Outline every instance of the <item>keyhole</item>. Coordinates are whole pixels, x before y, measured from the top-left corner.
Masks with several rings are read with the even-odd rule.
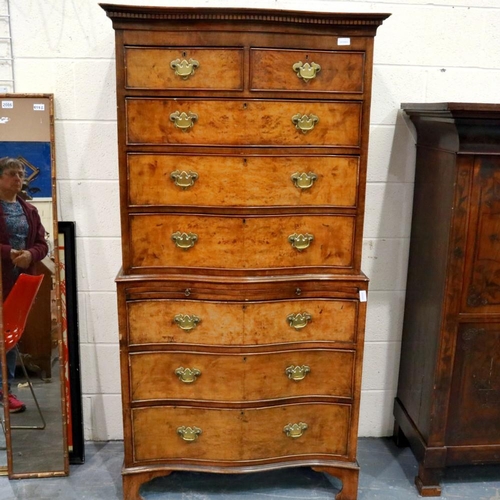
[[[182,57],[186,57],[187,53],[185,51],[182,53]]]
[[[307,61],[309,57],[307,54],[305,58]]]
[[[244,103],[243,105],[243,109],[247,109],[247,103]]]

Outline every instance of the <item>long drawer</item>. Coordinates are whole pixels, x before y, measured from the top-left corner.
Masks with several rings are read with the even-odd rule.
[[[246,409],[225,409],[177,407],[158,407],[136,408],[131,410],[132,429],[134,440],[134,459],[135,463],[181,459],[199,463],[212,460],[227,461],[253,461],[279,459],[292,459],[322,456],[330,458],[346,456],[348,451],[349,426],[351,417],[351,406],[339,404],[297,404],[264,408]]]
[[[231,402],[275,400],[298,397],[328,397],[351,398],[353,393],[353,383],[355,356],[355,351],[345,350],[309,349],[259,353],[250,352],[236,354],[191,352],[138,352],[129,354],[131,393],[131,401],[166,400],[220,401]]]
[[[249,217],[155,214],[131,214],[130,218],[131,264],[134,268],[188,267],[192,268],[253,269],[284,268],[302,266],[328,266],[347,269],[353,266],[354,249],[355,218],[351,216],[285,216]]]
[[[127,128],[126,135],[128,144],[230,146],[311,146],[330,147],[334,146],[359,147],[361,127],[361,102],[285,100],[281,101],[255,100],[224,100],[128,98],[126,102]]]
[[[323,342],[354,343],[356,339],[358,306],[358,301],[337,299],[311,299],[257,302],[236,302],[181,300],[169,300],[153,298],[146,300],[127,301],[128,344],[133,345],[161,345],[180,344],[203,345],[265,345],[306,342]]]
[[[355,208],[357,204],[357,191],[359,179],[359,156],[243,156],[152,154],[129,154],[127,158],[128,176],[128,206],[206,206],[217,207],[232,206],[236,207],[269,206],[323,206]]]

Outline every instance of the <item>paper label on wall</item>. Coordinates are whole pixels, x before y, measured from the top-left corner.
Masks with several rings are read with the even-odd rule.
[[[14,105],[13,101],[2,101],[2,109],[13,109]]]
[[[360,290],[359,293],[359,298],[360,302],[366,302],[367,300],[367,295],[365,290]]]
[[[349,37],[339,37],[338,40],[338,46],[349,46],[351,43],[351,41]]]
[[[45,109],[45,105],[43,104],[33,104],[33,110],[36,111],[44,111]]]

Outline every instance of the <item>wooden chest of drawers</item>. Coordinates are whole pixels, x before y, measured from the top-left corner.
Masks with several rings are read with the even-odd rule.
[[[125,443],[124,494],[127,500],[139,499],[139,487],[146,480],[178,470],[217,472],[255,472],[272,468],[306,466],[338,476],[344,484],[338,499],[356,500],[358,473],[356,453],[367,283],[360,269],[374,35],[386,14],[328,14],[262,10],[149,8],[103,5],[116,31],[117,89],[123,267],[117,279]]]

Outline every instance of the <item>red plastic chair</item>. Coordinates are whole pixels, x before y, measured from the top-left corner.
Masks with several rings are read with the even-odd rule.
[[[29,314],[43,279],[45,275],[38,275],[34,276],[21,273],[3,304],[3,324],[5,348],[6,353],[13,349],[15,349],[25,377],[43,423],[43,426],[11,426],[11,428],[36,429],[44,429],[46,424],[33,388],[33,386],[28,374],[22,357],[19,352],[18,345],[24,331]]]

